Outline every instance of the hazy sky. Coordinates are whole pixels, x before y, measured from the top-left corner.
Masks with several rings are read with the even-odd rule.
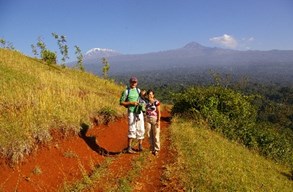
[[[28,55],[32,55],[31,44],[36,44],[38,37],[42,37],[48,48],[59,52],[56,41],[50,33],[54,32],[67,37],[71,60],[75,58],[74,51],[74,45],[79,46],[84,53],[94,47],[109,48],[125,54],[145,53],[179,48],[190,42],[197,42],[205,46],[214,47],[220,47],[241,50],[269,50],[274,49],[293,50],[293,0],[0,0],[0,37],[12,43],[16,49]]]

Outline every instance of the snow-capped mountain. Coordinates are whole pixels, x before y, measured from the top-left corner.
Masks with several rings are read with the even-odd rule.
[[[106,57],[106,58],[108,57],[120,55],[122,54],[114,50],[105,48],[93,48],[89,50],[88,50],[85,55],[85,58],[88,59],[92,59]]]
[[[97,60],[98,55],[101,57],[107,57],[111,67],[109,74],[113,76],[135,74],[135,73],[148,74],[153,74],[153,71],[161,77],[169,72],[172,76],[183,75],[185,79],[187,77],[183,74],[191,74],[197,76],[206,73],[212,69],[212,70],[226,74],[230,74],[247,77],[251,79],[261,79],[262,81],[289,82],[292,86],[293,78],[293,50],[279,50],[261,51],[257,50],[243,51],[219,48],[215,47],[206,47],[195,42],[191,42],[180,48],[156,52],[141,54],[120,54],[112,50],[104,49],[93,49],[87,53],[94,56],[90,59],[85,58],[84,63],[85,69],[101,76],[101,70],[103,66],[102,62]]]

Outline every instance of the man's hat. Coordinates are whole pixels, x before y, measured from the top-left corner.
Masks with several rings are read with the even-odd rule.
[[[129,81],[132,82],[138,82],[137,78],[135,77],[131,77]]]

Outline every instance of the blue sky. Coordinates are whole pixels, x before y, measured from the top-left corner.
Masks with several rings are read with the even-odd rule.
[[[241,50],[269,50],[273,49],[288,50],[293,50],[293,0],[288,0],[0,0],[0,37],[12,43],[16,49],[28,55],[32,55],[31,44],[36,44],[38,37],[41,37],[49,49],[54,51],[59,52],[56,40],[52,37],[51,32],[66,36],[68,43],[70,60],[75,60],[74,49],[75,45],[79,46],[83,53],[95,47],[112,49],[125,54],[131,54],[153,52],[179,48],[190,42],[197,42],[205,46],[227,48]]]

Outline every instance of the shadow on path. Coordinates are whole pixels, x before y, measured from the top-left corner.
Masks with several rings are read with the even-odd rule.
[[[94,136],[86,136],[87,130],[88,132],[89,126],[87,124],[83,123],[81,125],[81,129],[79,133],[79,137],[82,138],[91,149],[101,155],[104,156],[118,155],[124,152],[125,150],[118,152],[112,152],[105,149],[98,145],[96,141],[96,137]]]
[[[161,121],[164,121],[170,123],[172,118],[171,116],[162,116],[161,119]]]

